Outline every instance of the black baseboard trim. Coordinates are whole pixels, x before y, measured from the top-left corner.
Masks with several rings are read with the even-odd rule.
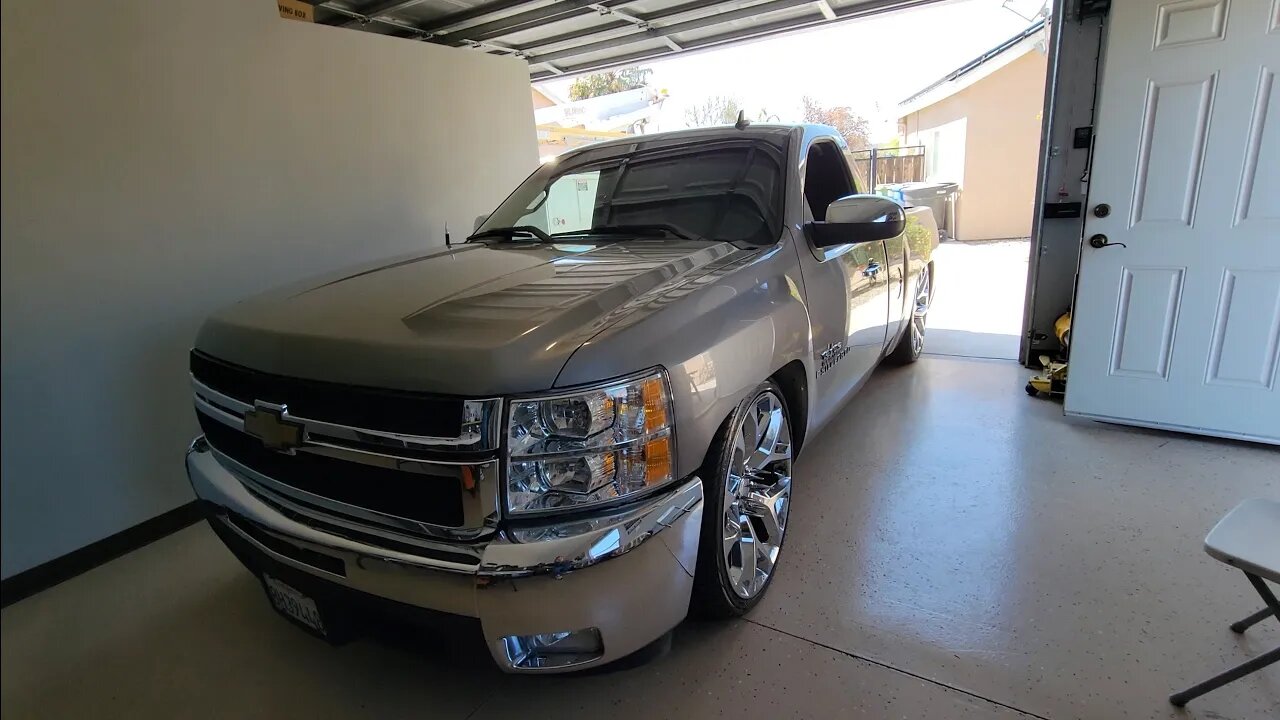
[[[194,524],[203,518],[203,510],[198,501],[193,501],[67,554],[0,581],[0,607],[6,607],[88,571],[96,567]]]

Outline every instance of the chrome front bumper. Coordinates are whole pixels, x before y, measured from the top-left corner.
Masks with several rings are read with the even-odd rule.
[[[421,549],[391,549],[332,534],[295,521],[249,491],[239,477],[221,464],[206,442],[199,438],[187,452],[186,469],[197,496],[215,508],[211,519],[268,558],[307,574],[360,592],[420,608],[478,618],[489,650],[500,667],[511,672],[550,672],[576,670],[611,662],[642,648],[678,624],[687,615],[701,523],[703,491],[701,480],[694,476],[668,492],[626,510],[567,523],[502,531],[486,543],[421,542]],[[555,667],[524,667],[511,655],[509,638],[593,629],[599,632],[602,649],[590,658]],[[342,561],[324,569],[300,560],[315,554]],[[247,533],[233,519],[251,522],[255,532]],[[300,548],[302,552],[281,554],[286,548]],[[271,536],[267,545],[254,535]]]

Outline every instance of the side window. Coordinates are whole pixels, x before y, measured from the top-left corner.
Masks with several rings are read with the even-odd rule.
[[[804,194],[812,216],[819,221],[825,220],[827,207],[834,201],[855,192],[847,163],[839,149],[833,142],[820,142],[812,144],[807,154],[804,188]]]

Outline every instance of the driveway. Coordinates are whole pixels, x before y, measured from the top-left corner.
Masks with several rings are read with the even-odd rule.
[[[930,354],[1008,359],[1017,359],[1022,328],[1023,307],[1030,245],[1028,238],[998,241],[942,243],[935,252],[936,283],[934,301],[929,316],[925,352]]]

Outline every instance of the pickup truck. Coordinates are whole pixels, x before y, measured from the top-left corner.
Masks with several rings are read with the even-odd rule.
[[[473,623],[499,667],[510,672],[563,672],[609,663],[662,640],[691,611],[711,617],[737,617],[759,602],[779,568],[793,493],[823,478],[792,476],[793,461],[805,443],[842,407],[882,359],[908,364],[920,356],[935,277],[931,256],[939,235],[931,211],[856,191],[841,136],[827,126],[740,125],[633,137],[582,148],[538,167],[466,240],[266,293],[215,314],[202,326],[189,360],[200,435],[187,450],[186,471],[216,534],[261,581],[273,607],[306,630],[337,641],[372,612]]]

